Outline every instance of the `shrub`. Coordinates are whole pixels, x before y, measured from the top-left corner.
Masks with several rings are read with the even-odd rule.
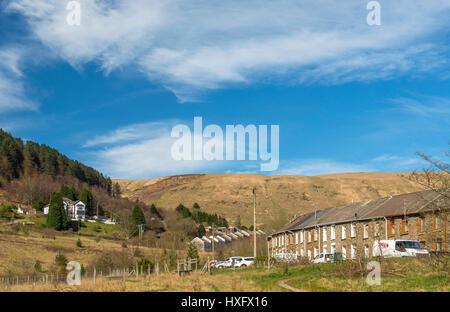
[[[108,254],[104,254],[95,259],[94,263],[93,263],[95,268],[99,271],[106,272],[109,270],[112,270],[114,267],[114,263],[110,255]]]
[[[78,239],[76,243],[77,247],[82,248],[83,248],[82,242],[78,237]]]
[[[148,272],[149,268],[151,273],[152,271],[153,273],[154,265],[149,259],[143,258],[139,258],[136,263],[138,267],[138,270],[140,274]]]
[[[34,265],[34,271],[37,272],[42,272],[42,269],[41,262],[38,260],[37,259]]]
[[[141,251],[137,246],[133,253],[133,256],[136,257],[140,258],[144,256],[143,255]]]

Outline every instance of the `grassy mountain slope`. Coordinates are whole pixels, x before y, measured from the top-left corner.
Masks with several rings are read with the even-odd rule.
[[[418,186],[404,178],[407,174],[397,173],[346,173],[316,176],[266,176],[254,174],[208,174],[173,176],[147,180],[114,180],[120,184],[123,196],[128,197],[133,200],[138,199],[148,204],[154,203],[159,207],[174,209],[180,202],[187,206],[192,206],[194,202],[198,202],[204,211],[219,214],[234,222],[240,218],[242,224],[248,226],[252,223],[253,208],[252,187],[256,186],[257,196],[257,214],[258,224],[270,231],[285,223],[295,214],[301,214],[324,208],[345,204],[353,201],[361,201],[420,190]]]

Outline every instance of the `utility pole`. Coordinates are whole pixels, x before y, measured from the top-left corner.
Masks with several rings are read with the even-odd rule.
[[[256,260],[257,255],[256,240],[257,242],[256,233],[256,189],[257,188],[253,187],[253,191],[254,207],[253,229],[254,243],[254,257]]]
[[[215,244],[214,229],[214,223],[212,226],[212,235],[213,233],[212,238],[213,238],[212,241],[212,249],[214,261],[215,259]]]

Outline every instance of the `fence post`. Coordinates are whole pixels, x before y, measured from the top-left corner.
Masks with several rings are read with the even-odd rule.
[[[93,277],[94,284],[96,284],[96,269],[94,266]]]
[[[139,277],[139,271],[138,273],[139,269],[138,263],[136,260],[136,268],[135,266],[136,272],[136,278],[138,281]]]

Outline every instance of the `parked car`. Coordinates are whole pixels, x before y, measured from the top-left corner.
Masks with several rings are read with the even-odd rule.
[[[241,260],[242,262],[243,257],[229,257],[220,264],[217,265],[218,268],[232,268],[240,265]]]
[[[320,253],[320,254],[316,256],[313,260],[313,263],[319,263],[334,262],[334,257],[332,253]]]
[[[320,263],[333,262],[344,261],[345,259],[345,258],[341,252],[335,252],[333,253],[322,253],[315,257],[313,261],[313,263]]]
[[[217,260],[210,260],[210,268],[214,268],[215,266],[218,262]]]
[[[219,261],[214,264],[214,268],[222,269],[226,267],[226,262],[224,261]]]
[[[244,257],[246,258],[242,258],[242,260],[234,265],[234,267],[247,267],[253,264],[254,262],[254,258],[252,257]]]
[[[415,240],[382,240],[378,241],[375,241],[373,247],[373,256],[376,257],[380,256],[385,257],[422,257],[430,255],[428,251],[424,248],[422,246],[420,242]]]

